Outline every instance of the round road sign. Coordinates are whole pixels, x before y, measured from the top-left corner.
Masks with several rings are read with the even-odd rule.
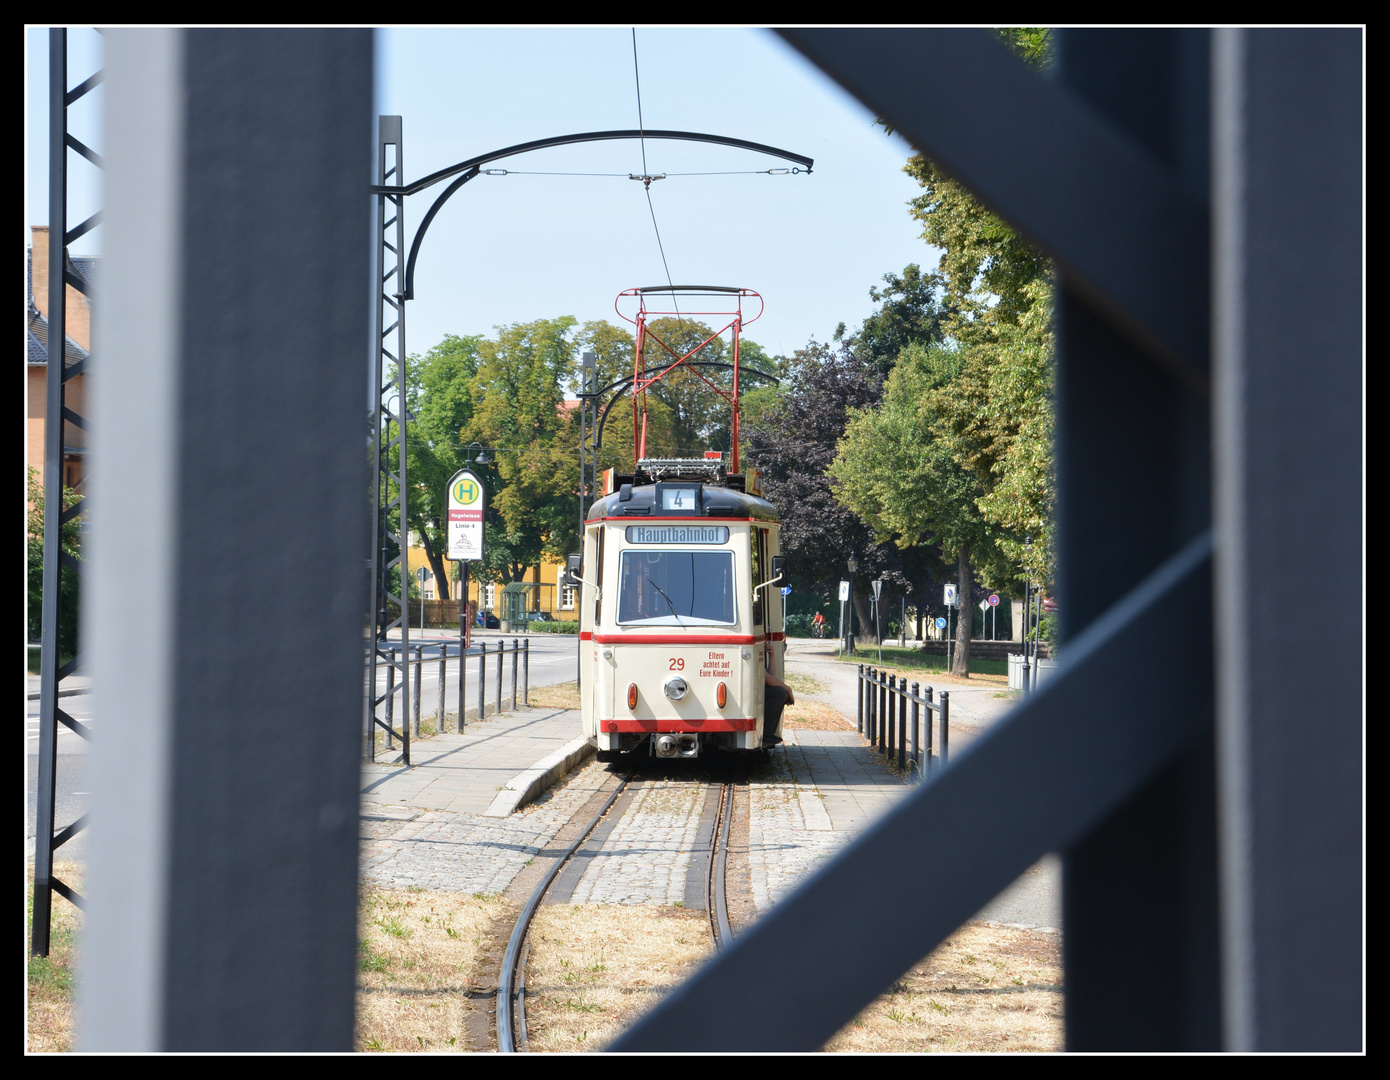
[[[996,606],[999,604],[1000,600],[997,594],[991,594],[988,598],[988,602],[990,606]]]
[[[945,628],[947,623],[946,619],[941,617],[937,617],[935,621],[936,626],[939,630]]]

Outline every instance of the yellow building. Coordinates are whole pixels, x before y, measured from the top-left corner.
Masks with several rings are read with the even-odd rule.
[[[562,564],[545,559],[537,566],[527,569],[520,583],[479,583],[470,573],[469,596],[470,615],[476,616],[477,611],[491,612],[500,619],[514,617],[519,622],[521,613],[543,613],[556,621],[577,619],[577,590],[559,583],[565,569]],[[428,576],[419,584],[422,598],[440,603],[426,605],[426,624],[455,621],[457,613],[448,611],[447,602],[457,603],[460,583],[451,577],[457,573],[457,563],[446,563],[451,576],[449,596],[442,597],[423,546],[413,545],[408,548],[408,565],[411,575],[418,580],[418,570],[424,569]]]

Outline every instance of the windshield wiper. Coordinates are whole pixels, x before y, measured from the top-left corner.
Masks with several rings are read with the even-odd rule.
[[[683,623],[681,623],[679,614],[677,613],[673,603],[669,597],[654,580],[648,579],[653,588],[661,595],[668,605],[674,618],[676,619],[677,625],[683,628]]]

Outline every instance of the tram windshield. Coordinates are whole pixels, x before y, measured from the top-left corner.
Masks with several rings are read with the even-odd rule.
[[[726,551],[626,551],[622,553],[618,615],[619,624],[684,625],[731,625],[735,623],[733,552]]]

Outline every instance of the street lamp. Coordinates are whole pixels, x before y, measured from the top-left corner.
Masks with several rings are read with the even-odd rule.
[[[852,657],[854,650],[853,624],[854,616],[854,596],[855,574],[859,565],[856,557],[852,554],[848,557],[847,565],[850,576],[849,601],[849,609],[846,621],[846,645],[848,654]]]
[[[485,452],[486,448],[480,443],[474,442],[469,444],[466,453],[466,463],[470,465],[474,463],[481,465],[487,464],[489,460]],[[478,455],[475,460],[472,455],[474,446],[478,448]]]

